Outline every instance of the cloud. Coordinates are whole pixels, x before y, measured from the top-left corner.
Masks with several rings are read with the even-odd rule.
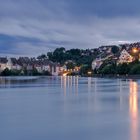
[[[129,13],[125,14],[120,14],[114,11],[111,13],[109,9],[115,5],[109,0],[107,0],[107,3],[103,2],[102,5],[100,0],[100,6],[98,0],[90,1],[86,2],[82,0],[80,3],[76,0],[67,1],[65,0],[60,0],[59,2],[55,0],[49,1],[51,0],[42,1],[44,0],[29,0],[31,1],[23,0],[6,0],[1,3],[0,8],[0,44],[1,54],[26,55],[37,55],[45,52],[50,51],[58,47],[73,48],[94,48],[98,47],[102,45],[117,44],[128,42],[132,42],[139,41],[140,31],[140,22],[139,17],[137,14],[134,16],[129,16],[128,17]],[[120,3],[118,1],[115,8],[119,8]],[[93,10],[93,5],[98,7]],[[103,12],[108,9],[106,13]],[[137,7],[135,11],[138,11]],[[130,1],[128,6],[130,6]]]

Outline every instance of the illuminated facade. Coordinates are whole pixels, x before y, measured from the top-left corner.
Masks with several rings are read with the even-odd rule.
[[[121,55],[120,55],[118,63],[122,63],[120,64],[125,63],[131,63],[133,61],[133,57],[125,50],[124,49],[121,53]]]

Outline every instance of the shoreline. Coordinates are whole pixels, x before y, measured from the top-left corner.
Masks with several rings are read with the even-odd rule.
[[[123,79],[140,79],[140,75],[95,75],[91,77],[100,78],[110,78]]]
[[[140,79],[140,75],[105,75],[97,74],[95,75],[90,75],[92,76],[88,75],[76,75],[74,76],[85,77],[100,78],[108,78],[123,79]],[[18,78],[23,77],[61,77],[61,75],[55,76],[51,75],[53,76],[45,75],[38,75],[34,76],[28,75],[20,75],[22,76],[16,75],[18,76],[14,75],[15,76],[12,75],[10,76],[0,76],[0,78],[2,78],[7,77],[5,78],[12,77],[20,77]]]

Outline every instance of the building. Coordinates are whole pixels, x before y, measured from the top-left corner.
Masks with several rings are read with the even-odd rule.
[[[0,57],[0,72],[1,72],[7,68],[7,63],[8,61],[6,57]]]
[[[92,68],[93,70],[97,69],[101,68],[100,67],[103,63],[102,59],[100,58],[95,59],[92,63]]]
[[[22,70],[22,67],[19,62],[16,58],[9,58],[7,64],[7,68],[10,70]]]
[[[119,58],[118,63],[122,63],[120,64],[125,63],[131,63],[133,61],[133,57],[124,49],[121,53]]]
[[[55,63],[54,62],[51,66],[51,73],[53,76],[57,76],[60,75],[61,71],[61,68],[59,64]]]
[[[46,59],[44,61],[43,59],[42,66],[42,70],[45,71],[51,72],[51,66],[53,62],[50,61]]]

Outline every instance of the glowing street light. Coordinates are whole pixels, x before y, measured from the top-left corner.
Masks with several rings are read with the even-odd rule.
[[[93,73],[90,71],[88,71],[88,75],[91,75]]]
[[[138,51],[138,49],[136,48],[134,48],[132,49],[133,53],[137,53]]]
[[[62,75],[63,77],[67,76],[67,73],[65,73]]]

